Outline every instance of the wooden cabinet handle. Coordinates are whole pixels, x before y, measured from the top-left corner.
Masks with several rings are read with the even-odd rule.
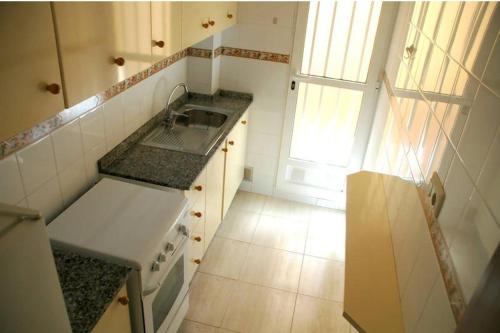
[[[209,20],[209,22],[207,22],[211,25],[209,26],[214,26],[215,25],[215,21],[213,20]]]
[[[228,141],[229,146],[230,145],[234,145],[234,141],[230,140],[232,141]]]
[[[202,191],[203,189],[204,188],[200,185],[198,185],[193,188],[197,191]]]
[[[59,94],[60,92],[60,85],[55,83],[51,84],[49,84],[46,86],[46,90],[55,95]]]
[[[155,47],[156,46],[160,48],[163,48],[165,45],[164,41],[160,40],[158,41],[153,41]]]
[[[113,61],[116,65],[121,66],[123,66],[125,63],[125,59],[121,57],[117,57],[119,58],[114,58]]]
[[[123,305],[128,305],[129,301],[128,297],[126,296],[122,296],[118,298],[118,302]]]
[[[240,122],[244,125],[248,124],[247,123],[247,120],[243,120]]]
[[[224,152],[228,152],[228,149],[227,148],[223,148],[222,151]]]
[[[193,240],[197,242],[201,242],[202,238],[199,236],[195,236],[197,237],[193,237]]]
[[[193,215],[199,218],[203,217],[202,216],[202,213],[200,212],[193,212]]]
[[[206,29],[209,27],[209,23],[202,23],[202,27]]]
[[[194,263],[199,265],[201,262],[201,260],[199,259],[194,259],[193,261]]]
[[[227,18],[232,19],[233,18],[233,14],[229,13],[227,14]]]

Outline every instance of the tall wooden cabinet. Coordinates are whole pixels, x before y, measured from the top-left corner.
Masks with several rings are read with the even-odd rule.
[[[73,105],[144,69],[148,68],[151,64],[151,29],[150,2],[53,2],[52,6],[63,76],[65,87],[65,101],[67,106]]]
[[[244,177],[244,170],[247,139],[248,117],[248,112],[245,112],[229,134],[226,141],[226,149],[224,179],[223,210],[222,218],[224,218],[237,191]]]
[[[152,52],[153,62],[159,61],[181,50],[182,48],[181,36],[182,20],[182,8],[183,6],[181,2],[151,1],[151,8],[152,41]]]
[[[62,93],[61,79],[51,13],[50,4],[42,2],[36,3],[27,3],[0,3],[0,37],[2,50],[0,54],[0,70],[2,77],[0,84],[0,141],[7,139],[49,118],[64,109]]]

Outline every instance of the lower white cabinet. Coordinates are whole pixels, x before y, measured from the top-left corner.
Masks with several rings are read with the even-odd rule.
[[[129,301],[126,286],[125,284],[114,299],[91,332],[92,333],[112,333],[110,332],[131,333],[131,328],[129,311],[129,307],[128,305]]]
[[[205,240],[205,250],[206,250],[214,236],[218,227],[222,221],[223,190],[224,182],[225,154],[222,147],[215,152],[207,166],[207,181],[206,204]]]

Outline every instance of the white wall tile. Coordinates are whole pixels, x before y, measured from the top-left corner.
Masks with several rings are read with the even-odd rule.
[[[125,134],[126,137],[133,133],[136,130],[145,123],[148,118],[145,111],[142,109],[144,102],[143,103],[144,91],[145,86],[142,82],[129,89],[124,93],[122,98],[123,108],[123,114]]]
[[[84,153],[85,168],[89,183],[95,183],[98,179],[98,172],[97,161],[106,154],[107,151],[105,146],[97,146],[92,149]]]
[[[10,204],[15,204],[22,200],[25,196],[24,190],[20,173],[16,157],[16,155],[12,155],[0,161],[0,202]]]
[[[187,71],[187,81],[190,89],[195,92],[206,94],[211,94],[212,78],[212,59],[209,59],[197,57],[188,57],[187,64],[188,64]]]
[[[63,202],[57,177],[53,177],[45,183],[39,188],[34,192],[27,197],[28,207],[40,211],[42,215],[45,219],[47,224],[62,210]]]
[[[122,97],[123,96],[119,95],[112,98],[103,105],[104,117],[105,124],[106,144],[108,150],[111,150],[113,148],[125,138],[125,134],[124,119],[123,110]]]
[[[51,138],[48,136],[41,140],[23,149],[17,153],[17,157],[25,190],[27,195],[32,193],[43,184],[56,175],[56,165]]]
[[[86,173],[84,160],[80,159],[75,162],[59,173],[59,179],[63,201],[66,207],[67,206],[80,196],[81,193],[85,190],[88,183]]]
[[[83,150],[82,137],[79,123],[79,119],[65,125],[51,134],[55,154],[57,170],[61,171],[67,168],[70,164],[83,157]]]
[[[496,221],[500,223],[500,156],[500,127],[498,127],[495,139],[489,149],[488,155],[483,165],[477,184],[478,188],[493,214]]]
[[[102,107],[100,107],[86,114],[80,118],[80,123],[82,134],[84,153],[98,146],[105,146],[104,120]]]
[[[266,134],[257,132],[249,131],[248,135],[247,154],[254,153],[274,157],[278,157],[279,155],[281,137]]]

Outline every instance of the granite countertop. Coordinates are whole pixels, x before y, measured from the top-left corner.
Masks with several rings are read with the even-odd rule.
[[[208,154],[204,156],[170,150],[138,144],[138,142],[164,119],[164,111],[159,113],[98,161],[99,173],[136,180],[187,191],[203,169],[213,154],[220,146],[243,113],[247,110],[252,101],[252,95],[243,93],[220,90],[215,95],[191,94],[183,96],[171,105],[174,110],[185,104],[194,104],[213,107],[218,107],[233,111],[234,115],[228,118],[228,123],[224,133]]]
[[[86,333],[92,330],[104,313],[109,305],[125,283],[131,270],[130,268],[109,263],[105,261],[95,258],[83,256],[64,249],[53,248],[53,252],[56,266],[68,314],[73,333]]]

